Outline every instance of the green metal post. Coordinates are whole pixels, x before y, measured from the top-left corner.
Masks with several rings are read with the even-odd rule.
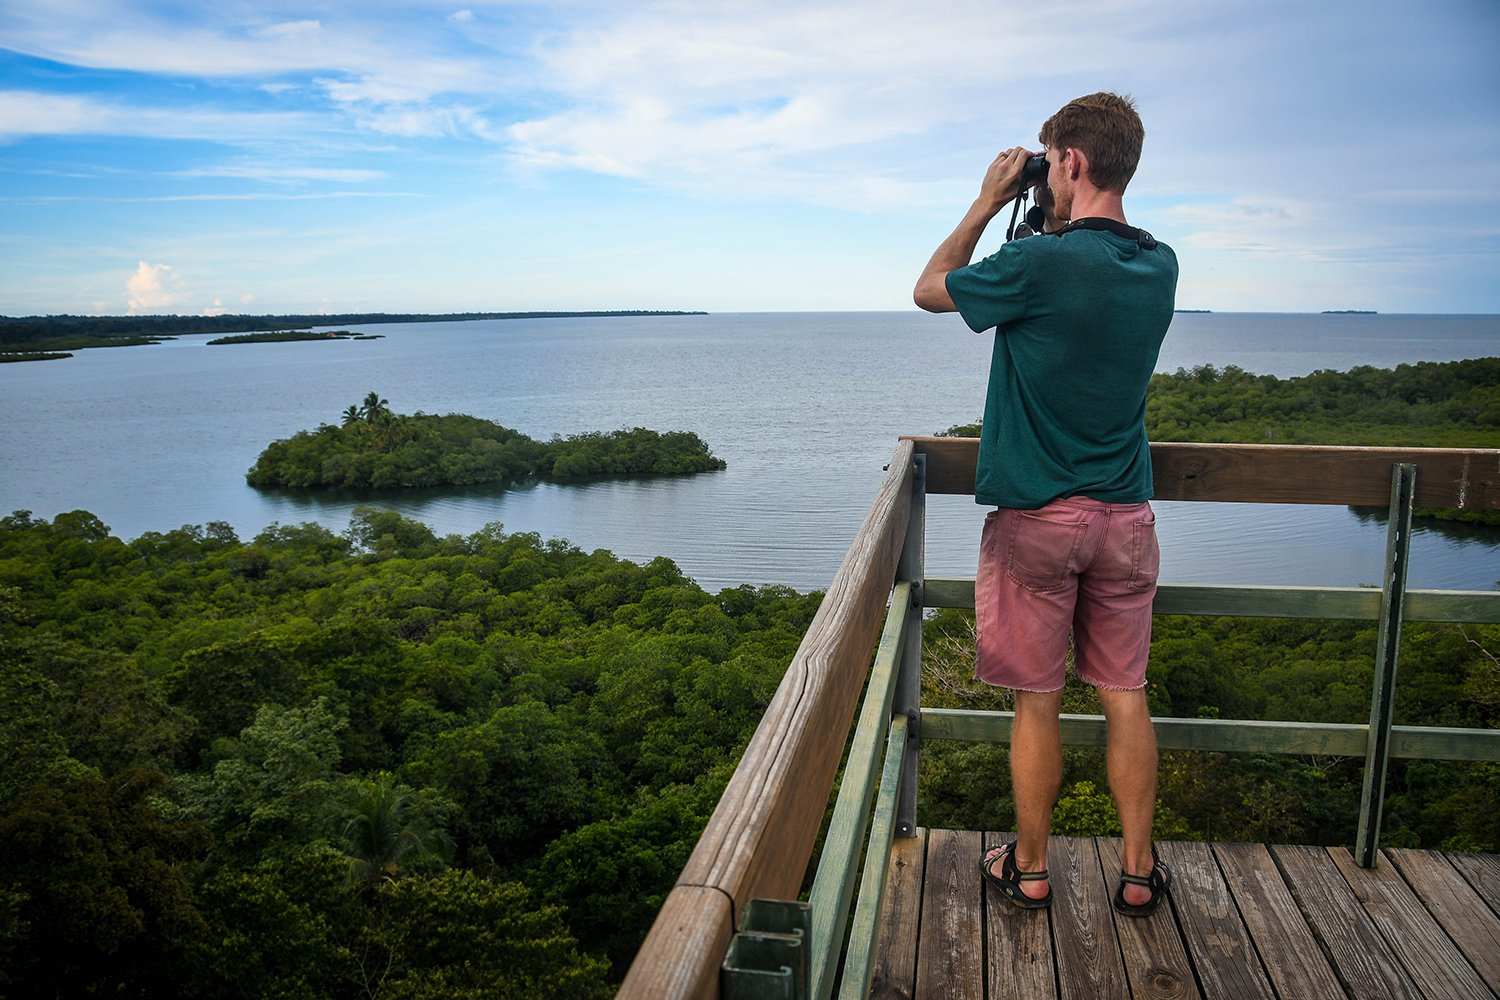
[[[1366,868],[1376,867],[1387,767],[1390,751],[1395,685],[1410,548],[1411,520],[1417,466],[1403,463],[1393,467],[1380,621],[1372,685],[1372,697],[1361,804],[1355,854],[1357,864]]]
[[[861,851],[884,764],[883,751],[888,741],[900,659],[905,646],[903,634],[907,620],[905,609],[911,602],[911,584],[898,581],[893,590],[891,603],[851,743],[809,898],[811,907],[809,977],[811,1000],[826,1000],[831,995],[839,966],[851,904],[856,889]]]
[[[895,830],[897,836],[912,837],[916,835],[917,774],[920,745],[920,683],[924,600],[925,549],[926,455],[916,455],[907,533],[897,575],[898,581],[912,582],[912,597],[906,612],[905,644],[902,653],[893,709],[894,714],[906,716],[909,721],[908,739],[905,748]]]
[[[838,996],[840,1000],[862,1000],[869,995],[875,960],[875,949],[882,912],[901,783],[900,775],[908,737],[908,719],[898,716],[892,720],[880,787],[876,801],[858,896],[851,924],[849,942]]]

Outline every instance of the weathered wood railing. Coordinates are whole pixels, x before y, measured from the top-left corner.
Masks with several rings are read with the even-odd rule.
[[[874,503],[699,842],[621,986],[619,997],[640,1000],[730,996],[802,997],[865,996],[891,840],[914,827],[917,739],[1008,740],[1011,714],[919,708],[921,615],[924,607],[973,607],[973,580],[924,579],[922,552],[927,493],[972,494],[978,443],[974,439],[914,438],[901,440]],[[1157,499],[1389,506],[1387,566],[1381,589],[1162,585],[1155,613],[1369,619],[1381,622],[1369,725],[1178,719],[1155,720],[1163,748],[1365,755],[1364,803],[1356,852],[1362,863],[1373,865],[1386,761],[1390,756],[1500,761],[1500,731],[1392,726],[1392,697],[1402,621],[1500,622],[1500,592],[1407,591],[1405,584],[1412,506],[1500,509],[1500,451],[1233,445],[1155,444],[1152,451]],[[847,744],[848,755],[808,902],[765,903],[797,899]],[[1062,720],[1065,743],[1103,745],[1103,718],[1070,716]]]

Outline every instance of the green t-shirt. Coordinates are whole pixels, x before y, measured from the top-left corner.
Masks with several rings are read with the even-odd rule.
[[[1136,241],[1109,231],[1084,229],[1008,242],[998,253],[947,275],[947,289],[965,323],[976,332],[996,328],[975,488],[977,503],[1032,510],[1060,497],[1082,495],[1106,502],[1133,503],[1149,499],[1153,492],[1149,447],[1144,424],[1146,391],[1173,313],[1178,268],[1174,252],[1162,242],[1147,250]]]

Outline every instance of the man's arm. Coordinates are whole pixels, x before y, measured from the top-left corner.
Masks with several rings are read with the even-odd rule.
[[[917,282],[913,297],[917,306],[931,312],[951,312],[957,310],[946,288],[947,273],[970,264],[978,243],[989,223],[1015,196],[1025,160],[1032,154],[1023,148],[1015,147],[997,156],[988,169],[979,194],[953,233],[937,248]]]

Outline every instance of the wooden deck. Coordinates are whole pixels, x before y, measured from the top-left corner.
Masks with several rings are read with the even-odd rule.
[[[1177,842],[1157,845],[1173,875],[1171,903],[1146,920],[1118,916],[1109,905],[1119,873],[1118,840],[1054,837],[1048,857],[1054,900],[1050,910],[1024,912],[980,880],[977,862],[986,848],[1012,839],[1002,834],[923,829],[916,837],[895,840],[871,997],[928,1000],[1171,998],[1306,1000],[1353,997],[1359,1000],[1470,1000],[1500,997],[1500,856],[1385,849],[1375,870],[1359,869],[1345,848]]]

